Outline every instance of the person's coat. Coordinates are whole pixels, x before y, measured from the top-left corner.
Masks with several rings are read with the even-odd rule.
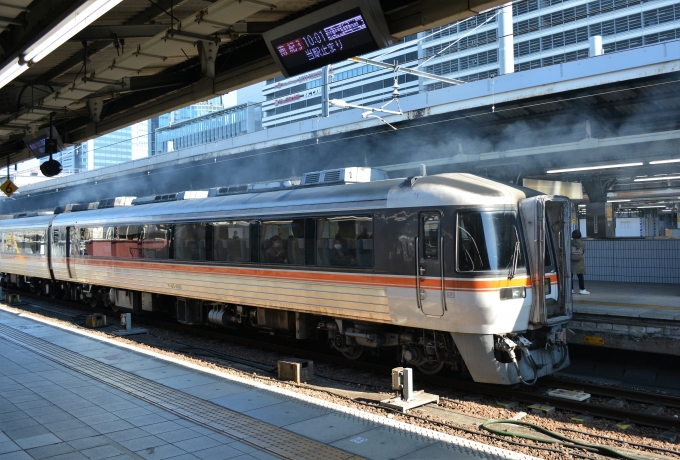
[[[571,239],[571,245],[575,247],[581,248],[583,252],[583,258],[579,261],[571,261],[571,266],[572,274],[586,274],[585,259],[585,243],[580,239]]]

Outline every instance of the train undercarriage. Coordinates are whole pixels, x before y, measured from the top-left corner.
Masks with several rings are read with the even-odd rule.
[[[185,325],[232,329],[246,329],[287,339],[312,340],[324,342],[350,360],[356,360],[367,355],[388,357],[406,366],[414,367],[424,374],[432,375],[447,369],[462,377],[469,377],[470,373],[451,333],[447,332],[356,321],[345,318],[336,318],[286,310],[229,304],[77,283],[57,281],[3,273],[0,283],[4,289],[26,289],[37,295],[45,295],[51,298],[81,302],[93,308],[109,308],[116,311],[166,315]],[[531,379],[523,381],[520,363],[526,369],[528,361],[534,383],[543,364],[536,364],[531,352],[547,350],[554,369],[562,367],[566,358],[566,329],[543,328],[520,334],[493,335],[492,354],[498,363],[514,365],[521,382],[532,384]]]

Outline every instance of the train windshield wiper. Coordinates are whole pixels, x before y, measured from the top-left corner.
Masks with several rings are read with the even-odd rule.
[[[514,278],[517,270],[518,260],[519,262],[520,248],[519,237],[517,233],[517,229],[515,228],[516,241],[512,257],[509,265],[508,278],[509,280]]]

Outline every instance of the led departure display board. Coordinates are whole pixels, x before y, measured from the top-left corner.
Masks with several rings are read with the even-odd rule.
[[[40,159],[49,156],[49,152],[46,149],[46,143],[49,138],[50,131],[49,128],[42,128],[34,134],[25,136],[24,141],[30,152],[35,156],[33,157]],[[56,150],[53,154],[63,150],[64,146],[56,129],[53,128],[52,136],[57,142]]]
[[[285,77],[294,76],[330,64],[388,46],[391,42],[378,2],[367,0],[347,0],[323,9],[268,32],[264,36],[271,52]]]

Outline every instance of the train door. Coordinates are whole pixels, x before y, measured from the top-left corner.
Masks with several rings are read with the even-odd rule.
[[[66,262],[69,278],[75,280],[76,278],[75,258],[79,256],[79,239],[76,227],[67,227],[66,238]]]
[[[418,253],[416,259],[416,295],[419,307],[424,314],[430,316],[442,316],[445,310],[444,299],[443,256],[443,239],[441,235],[441,214],[437,212],[422,212],[419,218],[419,236],[416,245]]]
[[[571,291],[569,285],[570,271],[570,252],[571,206],[568,197],[543,195],[522,200],[519,205],[529,267],[531,276],[532,298],[531,323],[548,325],[561,322],[571,317]],[[557,292],[553,291],[552,283],[555,279]]]

